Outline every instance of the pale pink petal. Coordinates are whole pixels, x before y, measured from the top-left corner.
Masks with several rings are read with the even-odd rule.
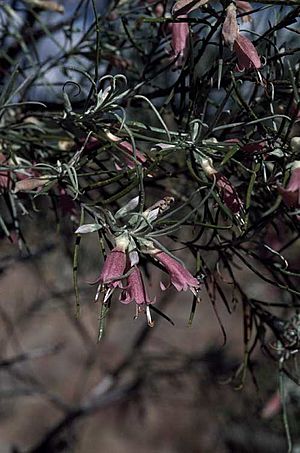
[[[201,6],[205,5],[208,1],[209,0],[178,0],[173,7],[172,12],[172,14],[176,17],[183,14],[187,14],[195,10]]]
[[[226,44],[232,49],[235,41],[237,39],[238,33],[239,28],[238,27],[236,15],[236,6],[232,3],[227,7],[226,12],[226,16],[222,29],[222,35]]]
[[[251,69],[255,68],[258,69],[261,67],[261,63],[260,58],[254,46],[250,40],[244,36],[239,33],[237,38],[234,43],[234,50],[237,56],[238,60],[238,69],[242,71],[245,69]]]
[[[43,187],[43,186],[49,182],[49,180],[48,179],[34,178],[27,178],[17,182],[15,186],[15,191],[16,193],[20,191],[31,191],[37,188]]]
[[[186,291],[187,289],[198,288],[199,284],[198,280],[192,276],[192,275],[183,265],[166,253],[162,251],[154,252],[154,257],[164,266],[170,275],[171,283],[175,287],[177,291]]]
[[[232,185],[230,181],[223,175],[217,172],[216,177],[216,184],[220,191],[221,198],[225,205],[230,209],[232,213],[236,214],[243,210],[243,204],[238,195],[235,189]]]
[[[128,284],[124,291],[120,300],[123,303],[127,304],[133,301],[140,306],[149,304],[151,302],[147,294],[141,272],[138,266],[134,265],[132,269],[128,276]]]
[[[236,6],[240,12],[247,13],[251,13],[253,10],[249,2],[245,1],[236,0]],[[250,14],[247,14],[241,18],[243,22],[251,22],[252,20],[252,18]]]
[[[177,23],[172,23],[171,26],[172,40],[171,44],[173,56],[176,60],[175,61],[175,66],[182,66],[186,60],[188,52],[189,44],[189,25],[185,22],[179,22]],[[186,16],[180,16],[180,18],[186,18]]]
[[[121,279],[124,274],[126,265],[126,255],[124,251],[116,247],[108,254],[99,277],[97,281],[108,287],[122,287]]]

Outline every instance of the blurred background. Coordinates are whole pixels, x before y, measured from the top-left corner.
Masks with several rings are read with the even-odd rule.
[[[83,258],[80,265],[81,315],[79,320],[75,320],[71,265],[66,256],[61,238],[52,231],[32,231],[33,225],[30,232],[37,254],[24,262],[10,255],[10,260],[1,275],[1,363],[1,421],[0,425],[1,451],[32,451],[117,452],[141,451],[150,452],[251,452],[286,451],[286,443],[277,391],[278,385],[278,365],[258,350],[252,363],[255,379],[248,370],[243,388],[240,388],[240,380],[234,377],[242,361],[243,354],[242,333],[242,316],[238,308],[230,315],[220,306],[218,312],[227,333],[227,343],[223,346],[223,336],[212,308],[204,293],[191,328],[187,326],[192,296],[167,291],[159,306],[166,311],[170,304],[174,327],[160,317],[152,330],[146,325],[143,316],[136,320],[128,314],[128,307],[115,301],[114,309],[110,314],[105,338],[97,343],[97,306],[93,302],[95,290],[86,283],[96,278],[100,268],[93,241],[86,240],[81,252]],[[91,397],[95,408],[73,418],[70,414]],[[290,407],[292,428],[299,409],[295,404]],[[154,273],[149,292],[154,295],[158,277]],[[49,250],[40,250],[35,244],[44,243],[46,233]],[[51,431],[59,426],[63,419],[67,424],[56,432]],[[108,392],[111,380],[115,381],[116,389]],[[6,248],[2,241],[1,254],[6,257]],[[54,436],[49,445],[47,437],[50,433]],[[298,390],[291,392],[294,401]]]
[[[294,443],[293,453],[300,452],[299,408],[299,389],[295,381],[282,376],[288,412],[283,411],[279,391],[279,365],[263,347],[257,347],[246,370],[242,367],[245,353],[243,340],[245,319],[242,307],[235,299],[230,283],[224,282],[224,293],[231,301],[231,314],[222,302],[214,307],[204,285],[192,325],[188,325],[193,295],[171,289],[162,294],[159,288],[162,272],[153,266],[146,267],[151,298],[159,294],[158,308],[173,320],[174,325],[154,312],[155,328],[149,329],[143,316],[134,319],[135,307],[120,304],[116,298],[107,318],[105,337],[97,343],[99,307],[94,301],[96,287],[88,283],[98,279],[102,262],[98,235],[85,235],[79,248],[78,279],[81,307],[79,320],[75,316],[72,266],[78,217],[69,209],[57,219],[58,210],[46,199],[33,200],[29,216],[25,216],[29,204],[25,194],[19,196],[24,210],[18,218],[9,206],[15,206],[2,191],[0,209],[7,225],[19,231],[25,239],[20,251],[14,234],[1,233],[0,254],[0,453],[48,453],[64,452],[87,453],[183,453],[220,453],[287,452],[287,441],[284,421],[287,416]],[[17,69],[16,79],[25,86],[11,95],[10,102],[38,101],[47,103],[48,121],[61,108],[66,87],[75,106],[81,107],[89,91],[87,76],[95,67],[95,11],[104,18],[98,31],[102,45],[98,76],[127,72],[129,87],[141,79],[140,66],[144,56],[135,49],[135,41],[126,27],[127,38],[119,34],[121,25],[112,6],[120,5],[120,11],[128,6],[126,1],[94,1],[74,0],[55,2],[35,0],[0,2],[1,62],[0,66],[1,86],[6,86],[13,70]],[[284,10],[279,6],[251,4],[261,10],[242,26],[252,36],[262,33],[294,9],[288,7]],[[244,291],[255,297],[273,302],[281,299],[282,293],[258,279],[240,262],[235,272]],[[149,85],[156,105],[163,105],[165,94],[163,88],[167,81],[181,79],[183,89],[174,96],[172,111],[176,115],[185,101],[185,77],[176,70],[163,73]],[[152,2],[135,1],[132,13],[138,36],[146,32],[137,20],[145,9],[154,16]],[[276,35],[278,49],[295,47],[296,36],[286,28]],[[144,81],[155,69],[155,58],[168,59],[164,43],[156,42],[152,63],[143,74]],[[199,73],[218,58],[218,48],[214,48],[196,69]],[[217,106],[224,100],[226,93],[211,87]],[[153,44],[157,29],[150,28],[149,35],[144,35],[145,46]],[[259,332],[265,343],[274,341],[274,333],[268,330]],[[290,254],[291,260],[298,264],[299,238]],[[191,257],[180,249],[177,255],[189,266]],[[166,114],[168,124],[176,128],[177,122],[168,110]],[[26,116],[37,115],[38,106],[31,105]],[[287,357],[288,364],[297,376],[297,364]],[[264,230],[272,244],[280,237]],[[214,116],[218,107],[211,105],[207,117]],[[290,62],[296,66],[296,55],[292,54]],[[253,82],[243,87],[245,96]],[[203,43],[195,38],[195,50]],[[140,115],[144,120],[148,113],[141,111]],[[2,116],[1,129],[5,129],[5,122]],[[201,39],[205,39],[208,30],[204,30]],[[261,86],[256,96],[263,96]],[[234,107],[229,102],[224,111]],[[281,97],[286,92],[283,83]]]

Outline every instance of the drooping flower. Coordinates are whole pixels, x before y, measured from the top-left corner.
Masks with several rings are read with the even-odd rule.
[[[295,161],[291,172],[291,176],[288,184],[286,188],[281,187],[283,186],[278,186],[278,190],[284,202],[288,207],[295,208],[300,208],[300,161]]]
[[[245,1],[237,0],[236,3],[236,5],[239,11],[246,13],[251,13],[253,10],[249,2]],[[246,14],[248,15],[242,16],[242,21],[245,22],[249,22],[253,19],[252,18],[250,14]]]
[[[254,142],[245,144],[241,146],[240,151],[247,154],[260,154],[265,153],[267,143],[265,141],[262,141],[258,142]]]
[[[189,46],[189,27],[187,22],[177,22],[171,24],[171,30],[172,38],[171,43],[172,51],[172,55],[174,58],[175,63],[174,63],[176,67],[182,66],[185,62],[188,54]],[[178,18],[183,19],[187,18],[187,15],[182,15]]]
[[[15,187],[15,193],[22,191],[27,192],[27,191],[31,191],[35,189],[39,189],[44,186],[49,182],[49,179],[48,179],[44,177],[37,178],[39,177],[28,177],[16,182]]]
[[[112,288],[121,287],[121,281],[120,279],[124,273],[125,268],[126,264],[126,255],[124,251],[117,247],[116,247],[110,251],[106,259],[98,280],[102,284]]]
[[[134,161],[134,157],[138,163],[143,164],[147,161],[146,157],[145,156],[140,150],[136,148],[134,153],[133,145],[129,142],[127,140],[123,140],[110,132],[111,131],[106,131],[106,134],[109,139],[117,145],[120,150],[122,150],[124,159],[126,163],[126,164],[130,169],[135,167]]]
[[[119,148],[126,152],[129,156],[130,158],[134,157],[134,152],[132,144],[127,141],[120,141],[118,144]],[[147,159],[146,158],[142,153],[142,152],[137,149],[135,151],[136,156],[136,160],[140,163],[145,163]],[[134,166],[132,162],[130,159],[126,159],[129,167],[131,166],[133,168]]]
[[[134,265],[131,271],[128,276],[127,281],[127,285],[124,290],[120,298],[120,301],[125,304],[132,302],[136,302],[136,318],[142,310],[146,313],[149,327],[153,327],[154,323],[151,319],[149,304],[152,303],[148,297],[142,276],[141,272],[138,266]]]
[[[238,59],[238,63],[237,68],[240,72],[246,69],[259,69],[261,66],[261,61],[256,49],[251,41],[247,38],[239,33],[234,43],[233,47]]]
[[[239,197],[237,192],[231,183],[228,178],[219,172],[213,167],[213,163],[211,158],[202,159],[201,165],[206,175],[211,178],[215,177],[216,185],[219,189],[221,198],[225,205],[230,209],[233,214],[240,214],[243,210],[243,204]]]
[[[237,192],[231,183],[227,178],[227,177],[218,172],[215,174],[216,180],[216,184],[220,191],[221,198],[224,203],[230,210],[234,214],[240,213],[243,209],[243,204],[239,197]]]
[[[251,142],[244,144],[237,138],[233,138],[229,139],[226,139],[225,142],[235,144],[239,146],[239,151],[245,155],[242,157],[247,157],[247,155],[261,154],[265,154],[267,151],[267,142],[263,139],[259,141]]]
[[[10,166],[10,169],[6,170],[0,170],[0,189],[8,190],[14,187],[14,192],[16,193],[22,191],[30,191],[42,187],[50,181],[46,176],[40,176],[39,172],[33,168],[29,169],[25,171],[21,170],[14,170],[15,163],[8,159],[0,152],[0,166]]]
[[[231,51],[233,48],[234,43],[237,38],[239,32],[239,28],[237,22],[237,17],[236,6],[232,3],[227,7],[226,12],[226,17],[223,24],[222,31],[222,35],[226,44],[230,47]]]
[[[170,278],[170,284],[173,284],[177,291],[185,291],[189,289],[196,295],[196,289],[198,289],[200,285],[198,281],[185,267],[185,266],[165,252],[156,249],[150,252],[156,260],[160,262],[165,268],[169,274]],[[161,287],[163,290],[167,288],[161,283]]]
[[[99,295],[100,291],[106,291],[104,302],[108,300],[115,288],[120,287],[122,288],[122,279],[125,272],[127,259],[126,254],[126,250],[128,246],[128,240],[123,236],[118,237],[120,238],[116,238],[116,247],[111,250],[107,256],[100,274],[98,278],[95,283],[99,283],[95,299],[97,302]]]
[[[11,188],[11,180],[10,171],[8,170],[1,170],[0,173],[0,190],[3,189],[8,189],[10,186]],[[6,160],[5,156],[1,153],[0,154],[0,166],[5,166],[6,164]]]
[[[9,171],[5,170],[7,171],[0,171],[0,190],[3,189],[7,189],[9,188],[11,183],[10,182],[10,175]]]

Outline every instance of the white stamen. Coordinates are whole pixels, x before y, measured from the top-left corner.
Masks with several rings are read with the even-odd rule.
[[[97,291],[95,297],[95,302],[97,302],[99,297],[100,291],[101,293],[102,283],[100,283],[97,288]]]
[[[105,304],[110,297],[112,293],[114,290],[114,288],[109,288],[106,292],[103,302]]]
[[[154,321],[152,321],[150,309],[151,308],[147,305],[145,310],[147,319],[147,322],[149,327],[153,327],[154,325]]]

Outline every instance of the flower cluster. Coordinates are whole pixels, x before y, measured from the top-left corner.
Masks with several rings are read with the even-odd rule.
[[[116,246],[109,252],[105,261],[99,277],[96,281],[99,285],[97,290],[96,301],[98,300],[100,292],[105,292],[103,303],[107,303],[110,299],[113,293],[117,288],[121,290],[119,299],[124,305],[134,301],[136,305],[136,318],[140,312],[145,312],[149,326],[153,326],[150,310],[150,304],[154,303],[155,299],[151,301],[147,293],[141,270],[138,264],[138,254],[134,251],[130,251],[130,241],[125,233],[115,238]],[[190,289],[195,296],[196,291],[199,287],[199,283],[184,266],[178,260],[162,250],[150,246],[144,253],[151,256],[163,266],[170,276],[170,283],[166,288],[161,281],[161,288],[164,290],[172,284],[178,291],[185,291]]]
[[[238,59],[237,70],[241,71],[253,69],[258,69],[261,67],[261,63],[260,58],[254,46],[251,41],[240,33],[237,21],[237,7],[232,3],[226,8],[226,16],[223,25],[222,29],[222,33],[225,43],[229,46],[232,51],[233,49]],[[239,2],[242,3],[241,7],[249,11],[248,6],[251,8],[247,2]]]
[[[240,33],[237,21],[237,8],[242,11],[248,13],[252,11],[251,5],[247,2],[241,1],[234,2],[230,3],[226,10],[226,15],[222,29],[222,34],[225,42],[235,53],[238,59],[237,70],[241,71],[253,69],[259,69],[261,66],[261,60],[254,46],[251,41]],[[188,47],[189,28],[186,22],[178,22],[171,24],[172,36],[172,48],[175,59],[175,63],[177,67],[183,65],[187,57]],[[208,0],[178,0],[174,5],[172,11],[173,16],[177,19],[183,19],[187,18],[187,14],[197,9],[206,4]],[[243,21],[250,21],[252,17],[245,15]]]

